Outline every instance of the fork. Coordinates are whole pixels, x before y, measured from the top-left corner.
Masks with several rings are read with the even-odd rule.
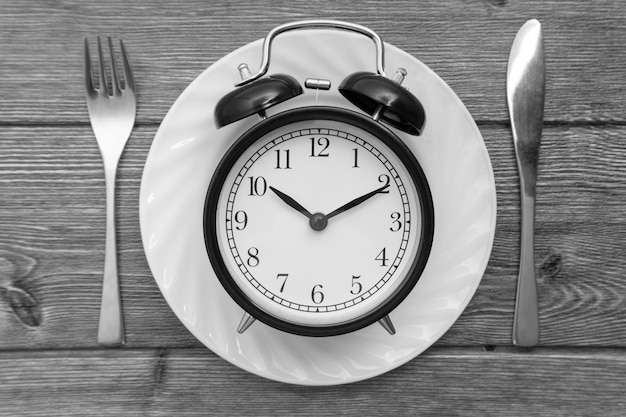
[[[120,53],[122,58],[123,78],[123,89],[112,40],[108,36],[108,44],[110,56],[110,80],[107,80],[102,44],[99,35],[97,41],[99,77],[93,71],[88,41],[85,37],[84,52],[84,74],[87,106],[90,120],[104,163],[106,191],[106,237],[102,295],[98,334],[98,343],[104,345],[119,345],[125,343],[124,331],[117,265],[116,231],[115,224],[115,182],[118,163],[135,121],[136,103],[134,80],[127,52],[122,40],[120,40]],[[99,78],[97,89],[93,82]]]

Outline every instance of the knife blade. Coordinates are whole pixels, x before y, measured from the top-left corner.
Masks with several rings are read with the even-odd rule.
[[[508,108],[511,122],[516,156],[520,177],[521,209],[521,245],[520,260],[513,328],[513,344],[519,346],[536,346],[539,342],[539,321],[534,254],[534,230],[537,169],[542,131],[545,93],[545,66],[542,30],[540,22],[534,19],[526,22],[517,33],[512,46],[508,62],[506,87]]]

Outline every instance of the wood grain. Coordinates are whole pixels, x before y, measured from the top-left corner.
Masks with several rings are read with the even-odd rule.
[[[158,123],[181,91],[208,66],[235,49],[264,36],[272,27],[291,21],[310,18],[342,19],[365,25],[376,31],[388,42],[402,48],[428,65],[451,86],[477,120],[508,121],[505,97],[505,77],[509,50],[516,32],[526,19],[537,18],[543,23],[547,66],[546,120],[603,123],[624,123],[626,113],[624,72],[626,33],[622,0],[595,2],[566,1],[422,1],[398,0],[391,5],[374,1],[270,1],[248,2],[218,1],[152,2],[148,0],[128,2],[119,0],[102,3],[78,0],[57,2],[2,0],[0,10],[0,80],[0,123],[87,123],[82,77],[83,37],[110,34],[124,38],[135,68],[140,100],[138,114],[138,123]]]
[[[95,347],[104,247],[104,174],[96,144],[89,127],[9,127],[0,131],[0,231],[0,348],[63,348],[70,341],[74,347]],[[538,185],[536,250],[543,345],[576,346],[626,346],[626,290],[622,272],[626,269],[626,165],[624,161],[626,127],[555,126],[545,128],[540,161]],[[446,346],[471,345],[509,345],[519,253],[519,187],[510,131],[506,126],[480,126],[492,159],[496,181],[498,204],[498,219],[493,251],[485,276],[473,300],[459,320],[439,343]],[[174,316],[158,291],[144,256],[139,227],[138,198],[143,166],[156,128],[143,126],[136,129],[122,158],[118,180],[118,234],[122,291],[128,343],[132,347],[189,347],[200,346]]]
[[[608,349],[591,350],[545,349],[530,351],[503,349],[489,351],[479,348],[433,348],[402,367],[372,379],[354,384],[330,387],[313,387],[293,386],[266,380],[238,369],[205,349],[134,349],[37,352],[22,354],[7,352],[0,354],[0,415],[13,416],[28,410],[28,415],[99,416],[207,415],[278,416],[308,415],[325,416],[363,416],[386,415],[393,410],[399,415],[528,416],[622,416],[626,401],[623,396],[626,386],[626,356],[620,351]]]

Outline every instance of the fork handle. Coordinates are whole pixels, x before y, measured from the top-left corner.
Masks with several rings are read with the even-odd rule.
[[[104,272],[100,315],[98,333],[98,344],[110,346],[125,344],[118,273],[117,264],[116,232],[115,221],[115,180],[117,167],[105,170],[106,196],[106,231],[105,254]]]

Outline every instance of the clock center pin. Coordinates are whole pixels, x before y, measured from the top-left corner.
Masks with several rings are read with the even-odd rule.
[[[328,221],[327,217],[323,214],[321,213],[317,213],[310,217],[310,225],[313,229],[317,231],[321,231],[325,229],[327,227]]]

